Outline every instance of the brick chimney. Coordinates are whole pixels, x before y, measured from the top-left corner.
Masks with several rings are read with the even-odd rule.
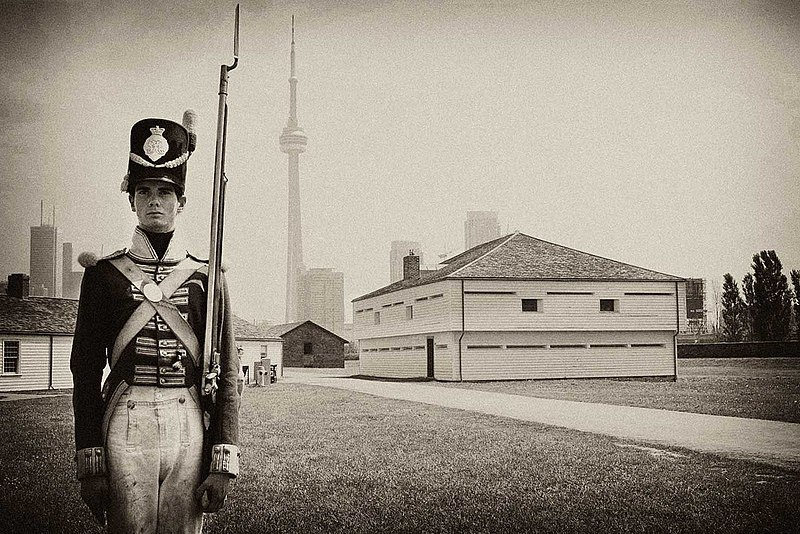
[[[419,256],[415,255],[413,251],[409,251],[409,255],[403,258],[403,280],[418,280],[420,277],[420,261]]]
[[[30,279],[29,275],[18,273],[8,275],[7,295],[14,297],[23,299],[30,296]]]

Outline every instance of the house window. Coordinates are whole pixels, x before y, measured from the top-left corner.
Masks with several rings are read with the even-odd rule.
[[[408,320],[412,320],[413,318],[413,306],[406,306],[405,311],[406,309],[406,319]]]
[[[600,312],[619,312],[619,299],[600,299]]]
[[[267,346],[268,345],[261,345],[260,348],[260,355],[262,358],[266,358],[268,353]]]
[[[380,313],[381,312],[378,311],[374,312],[374,323],[375,325],[379,325],[380,323]]]
[[[19,374],[19,351],[20,353],[19,341],[6,340],[2,342],[3,354],[3,374]]]
[[[522,312],[538,312],[542,310],[541,299],[525,299],[525,298],[521,300],[522,306]]]
[[[305,342],[303,345],[303,353],[304,355],[308,355],[313,354],[313,343],[309,342]]]

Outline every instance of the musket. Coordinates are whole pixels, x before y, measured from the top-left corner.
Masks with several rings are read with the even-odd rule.
[[[216,391],[220,367],[219,363],[222,332],[220,321],[222,302],[222,290],[221,269],[224,217],[225,190],[228,181],[224,171],[228,112],[227,100],[228,84],[228,74],[238,65],[239,45],[239,5],[237,4],[235,14],[234,47],[234,57],[232,65],[221,64],[220,74],[218,115],[211,220],[210,247],[208,273],[205,335],[200,367],[203,376],[200,393],[204,396],[212,395],[212,400]]]

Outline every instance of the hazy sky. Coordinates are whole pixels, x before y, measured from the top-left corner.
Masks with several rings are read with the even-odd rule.
[[[775,248],[787,271],[800,266],[800,12],[799,3],[758,1],[610,2],[538,2],[242,1],[240,66],[231,73],[229,90],[228,191],[225,254],[235,311],[245,319],[284,319],[288,158],[279,151],[278,138],[288,116],[290,19],[295,13],[299,122],[310,138],[300,166],[305,265],[332,268],[344,272],[346,320],[352,315],[350,300],[389,283],[389,242],[401,239],[421,241],[426,261],[463,250],[463,223],[467,210],[497,210],[503,231],[517,231],[591,253],[680,276],[705,278],[719,284],[727,271],[740,280],[758,250]],[[178,2],[13,2],[0,4],[0,91],[0,227],[0,276],[28,271],[29,227],[40,224],[40,200],[55,210],[61,236],[77,250],[110,251],[127,245],[136,220],[118,186],[127,168],[130,125],[147,116],[179,119],[187,107],[199,114],[198,149],[189,161],[188,205],[179,222],[204,254],[207,250],[219,66],[231,62],[234,2]]]

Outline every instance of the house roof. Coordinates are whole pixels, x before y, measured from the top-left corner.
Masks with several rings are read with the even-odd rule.
[[[349,343],[349,341],[333,332],[310,320],[302,321],[275,325],[268,330],[269,334],[273,336],[283,337],[286,334],[307,323],[309,323],[339,339],[345,343]]]
[[[545,241],[518,232],[479,245],[443,262],[443,267],[431,273],[422,275],[417,280],[402,280],[352,300],[354,302],[404,289],[449,279],[543,280],[568,281],[681,281],[683,278],[627,264]]]
[[[74,299],[69,299],[49,297],[27,297],[23,299],[6,295],[0,295],[0,334],[45,334],[70,335],[74,334],[78,307],[78,301]]]
[[[260,327],[241,318],[234,314],[233,315],[233,325],[235,338],[239,340],[279,341],[283,341],[282,339],[269,333],[269,329]]]

